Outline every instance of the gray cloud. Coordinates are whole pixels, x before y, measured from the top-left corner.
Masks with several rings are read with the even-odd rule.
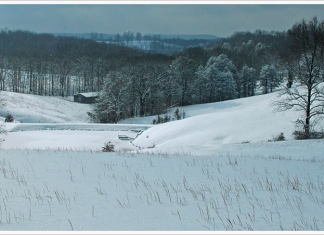
[[[174,34],[211,34],[219,36],[229,36],[236,31],[253,31],[257,29],[282,31],[288,29],[295,23],[304,18],[309,19],[316,15],[323,20],[324,4],[315,5],[307,4],[294,5],[290,4],[286,5],[278,4],[279,5],[233,4],[226,5],[220,4],[213,4],[209,5],[197,4],[182,4],[178,5],[170,4],[164,4],[160,5],[152,4],[102,4],[98,5],[82,4],[65,5],[53,4],[46,4],[36,5],[30,4],[0,5],[0,28],[21,29],[37,32],[71,32],[82,33],[86,32],[119,33],[129,30],[134,32],[149,33]]]

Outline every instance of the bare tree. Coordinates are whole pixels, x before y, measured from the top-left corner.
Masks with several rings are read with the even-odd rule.
[[[302,124],[304,134],[304,138],[310,138],[310,132],[317,120],[321,118],[324,113],[324,92],[323,85],[324,47],[324,22],[319,22],[315,16],[311,21],[307,22],[303,20],[299,23],[295,24],[288,32],[287,36],[288,40],[288,48],[291,54],[292,59],[297,63],[296,69],[297,79],[300,85],[299,87],[291,88],[286,87],[282,93],[282,99],[274,103],[278,111],[285,111],[291,109],[302,112],[302,120],[298,119],[296,124]]]
[[[67,96],[69,95],[70,81],[70,75],[72,68],[72,64],[67,60],[69,59],[63,59],[61,60],[57,60],[56,63],[56,73],[57,73],[59,77],[59,81],[60,91],[62,97]]]
[[[270,91],[272,93],[274,88],[279,86],[280,82],[280,78],[274,65],[273,64],[269,65],[268,64],[263,66],[260,72],[260,84],[263,89],[263,93],[266,94]]]

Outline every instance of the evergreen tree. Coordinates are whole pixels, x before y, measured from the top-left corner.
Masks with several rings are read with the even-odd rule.
[[[101,92],[96,104],[96,108],[94,110],[94,117],[101,123],[115,123],[122,118],[126,108],[127,108],[128,99],[128,92],[129,82],[128,78],[124,76],[121,72],[112,72],[108,74],[106,81],[105,79],[104,88],[102,92]]]

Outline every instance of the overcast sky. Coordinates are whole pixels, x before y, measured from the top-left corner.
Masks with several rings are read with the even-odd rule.
[[[12,5],[0,4],[0,29],[6,28],[13,30],[19,29],[32,31],[39,33],[43,32],[56,33],[88,33],[92,32],[116,34],[128,31],[137,32],[155,34],[209,34],[217,36],[226,37],[231,35],[236,31],[255,31],[256,29],[281,31],[289,29],[295,23],[303,19],[309,20],[316,15],[320,20],[324,20],[324,4],[315,5],[311,4],[278,5],[234,4],[223,5],[219,4],[211,4],[207,5],[196,2],[194,5],[190,4],[161,4],[163,5],[149,4],[103,4],[97,5],[79,4],[66,5],[48,4],[33,5],[29,4],[18,4]]]

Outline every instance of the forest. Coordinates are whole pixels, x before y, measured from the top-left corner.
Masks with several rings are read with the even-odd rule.
[[[232,36],[218,40],[211,44],[200,46],[189,46],[180,52],[169,55],[143,51],[122,45],[111,44],[88,39],[47,34],[38,34],[28,31],[13,31],[6,29],[0,31],[0,90],[47,96],[69,96],[82,92],[101,92],[94,108],[93,113],[89,113],[94,122],[107,123],[115,123],[121,119],[137,116],[159,115],[165,113],[168,108],[188,105],[223,101],[238,98],[253,96],[258,92],[267,93],[271,92],[284,81],[289,88],[298,75],[300,60],[293,51],[297,49],[293,42],[293,32],[299,23],[284,32],[257,30],[253,32],[235,32]]]

